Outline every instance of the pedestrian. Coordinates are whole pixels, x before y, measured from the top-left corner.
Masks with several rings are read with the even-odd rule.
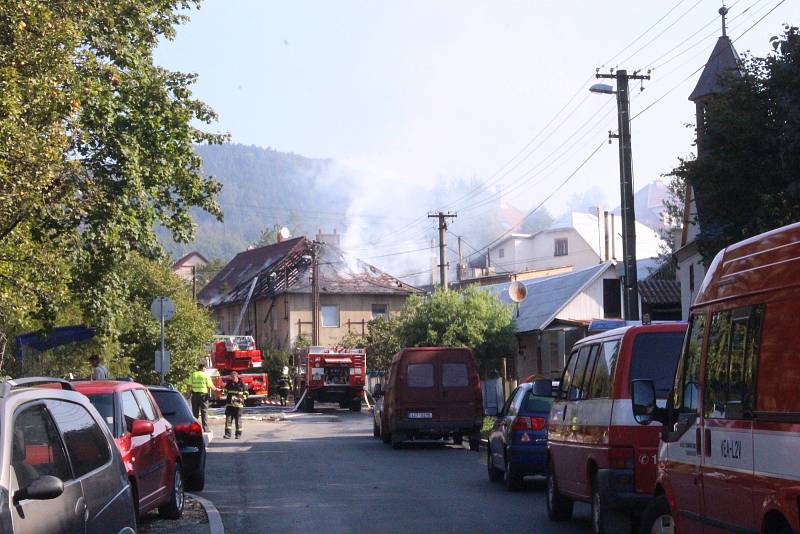
[[[231,439],[231,429],[232,423],[235,423],[235,438],[240,439],[242,432],[242,425],[241,414],[248,395],[247,387],[240,379],[238,373],[235,371],[231,373],[231,380],[226,384],[225,391],[226,398],[225,417],[225,428],[224,439]]]
[[[284,406],[287,404],[287,400],[290,388],[288,377],[283,375],[278,382],[278,388],[280,399],[281,405]]]
[[[204,363],[200,363],[195,371],[191,375],[190,381],[191,383],[191,399],[192,411],[195,418],[200,419],[203,430],[203,432],[210,432],[208,424],[208,415],[209,391],[218,390],[214,385],[210,377],[204,371],[206,367]]]
[[[108,380],[108,372],[107,367],[103,366],[99,355],[95,354],[90,357],[89,361],[92,368],[91,375],[91,380]]]

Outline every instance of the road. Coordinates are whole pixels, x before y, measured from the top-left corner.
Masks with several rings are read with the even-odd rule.
[[[206,489],[201,495],[213,501],[220,511],[227,532],[333,533],[364,532],[528,532],[589,532],[589,506],[576,504],[574,521],[554,524],[547,519],[542,482],[533,481],[524,492],[508,493],[502,485],[490,483],[478,454],[459,447],[431,443],[408,445],[397,451],[372,436],[372,421],[370,412],[360,414],[331,409],[312,414],[288,414],[289,419],[281,421],[246,420],[243,440],[223,440],[222,418],[212,418],[212,427],[215,437],[209,448]],[[271,410],[260,409],[250,417],[260,417]]]

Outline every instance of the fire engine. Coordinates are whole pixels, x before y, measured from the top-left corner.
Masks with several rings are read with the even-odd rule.
[[[249,405],[261,403],[268,397],[268,375],[263,370],[263,363],[261,351],[256,348],[255,341],[252,336],[238,336],[220,335],[213,338],[209,358],[210,367],[208,371],[217,388],[224,390],[225,384],[231,380],[230,374],[235,371],[239,374],[239,378],[246,385],[249,395],[247,401]],[[215,405],[224,402],[224,392],[211,392],[211,400]]]
[[[331,348],[319,346],[313,346],[301,350],[298,356],[298,367],[295,379],[297,391],[299,395],[299,408],[308,411],[313,410],[315,401],[324,402],[338,402],[341,408],[348,408],[352,411],[360,411],[366,376],[366,350],[337,347]]]

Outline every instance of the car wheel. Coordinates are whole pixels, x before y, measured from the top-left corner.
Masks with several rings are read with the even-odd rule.
[[[359,398],[358,398],[353,400],[350,404],[350,411],[356,412],[360,412],[362,409],[361,399]]]
[[[546,487],[546,501],[548,516],[551,521],[563,521],[571,518],[574,504],[572,500],[564,496],[558,491],[557,482],[552,464],[551,465],[547,476]]]
[[[524,484],[523,477],[518,474],[511,464],[510,459],[506,458],[505,466],[504,479],[505,486],[508,491],[516,492],[522,489]]]
[[[660,495],[652,500],[646,507],[642,516],[640,532],[644,534],[658,534],[662,533],[669,534],[673,534],[676,532],[672,515],[666,495]]]
[[[460,434],[456,434],[452,436],[453,443],[457,446],[461,446],[463,443],[463,436]]]
[[[169,502],[158,508],[159,515],[167,519],[179,519],[182,515],[185,497],[184,490],[183,480],[180,468],[180,465],[176,464],[173,479],[172,490]]]
[[[491,451],[489,451],[487,466],[488,477],[491,482],[500,482],[503,478],[503,472],[495,467],[493,464],[493,460],[491,455]]]
[[[472,451],[479,451],[480,443],[480,434],[474,434],[469,437],[469,449]]]
[[[617,511],[608,509],[605,500],[599,490],[599,484],[596,476],[592,483],[592,499],[591,503],[592,509],[592,527],[594,534],[607,534],[619,532],[626,532],[630,531],[630,518],[627,514]]]

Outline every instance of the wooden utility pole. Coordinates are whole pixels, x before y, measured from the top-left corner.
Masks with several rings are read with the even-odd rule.
[[[439,265],[440,277],[440,286],[446,291],[448,287],[447,278],[448,264],[446,258],[446,240],[447,218],[456,218],[456,214],[445,213],[440,211],[440,212],[432,214],[428,214],[428,218],[437,218],[439,221],[439,235],[440,261]]]
[[[629,75],[626,70],[618,70],[614,73],[605,74],[597,73],[595,78],[616,78],[616,93],[618,112],[618,135],[609,135],[618,139],[620,168],[621,205],[624,278],[623,300],[624,306],[624,319],[629,320],[639,320],[638,278],[636,260],[636,240],[633,183],[629,95],[629,80],[649,80],[651,76],[634,73]]]
[[[320,302],[319,257],[319,249],[320,243],[313,241],[311,244],[312,280],[312,345],[319,345],[320,313]]]

